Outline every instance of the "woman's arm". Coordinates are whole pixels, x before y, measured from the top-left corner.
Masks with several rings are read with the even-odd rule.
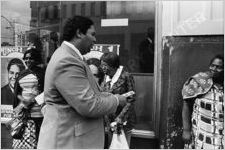
[[[135,92],[136,91],[135,88],[135,84],[133,76],[129,73],[128,74],[126,79],[127,89],[128,89],[127,92],[134,91]],[[128,97],[128,102],[134,102],[135,100],[135,95],[131,95],[133,96]]]
[[[183,128],[183,132],[182,137],[185,143],[186,141],[186,143],[190,142],[191,138],[191,129],[192,125],[191,121],[191,117],[193,109],[193,103],[192,101],[194,100],[190,99],[188,100],[184,100],[183,103],[182,114]]]
[[[131,110],[129,110],[131,105],[135,102],[135,95],[136,94],[134,94],[130,96],[127,99],[127,103],[123,108],[119,115],[116,117],[115,121],[118,122],[122,122],[122,120],[126,121],[126,118],[128,118],[127,114],[128,116],[128,113],[127,112]],[[132,75],[128,73],[126,77],[126,83],[125,81],[128,90],[127,91],[127,92],[134,91],[134,93],[135,93],[135,85],[134,80]]]

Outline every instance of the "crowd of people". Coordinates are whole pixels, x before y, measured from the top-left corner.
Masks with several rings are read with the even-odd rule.
[[[130,146],[131,132],[135,125],[136,121],[136,115],[134,107],[136,99],[134,95],[127,97],[124,94],[131,91],[135,91],[135,85],[133,77],[120,62],[119,56],[112,52],[104,53],[100,59],[92,58],[87,60],[82,56],[91,51],[91,47],[96,43],[96,34],[94,22],[88,18],[80,16],[74,16],[65,23],[62,36],[63,42],[54,52],[50,58],[46,70],[38,66],[43,62],[38,48],[32,47],[27,50],[24,54],[23,61],[16,58],[11,60],[7,68],[9,83],[2,88],[2,104],[13,104],[14,112],[17,113],[24,111],[28,114],[26,129],[21,139],[13,139],[12,147],[16,149],[70,149],[109,148],[112,138],[111,123],[115,122],[124,124],[123,126],[128,144]],[[223,73],[224,61],[222,56],[218,55],[211,61],[208,72],[199,73],[187,80],[182,91],[184,101],[182,114],[183,120],[183,138],[190,148],[224,148],[224,132],[223,128],[224,124],[223,117],[224,110],[223,101]],[[44,92],[44,103],[38,104],[35,98]],[[207,125],[205,121],[209,122]]]
[[[104,118],[108,115],[113,116],[117,115],[121,112],[123,107],[128,103],[133,103],[127,110],[132,110],[133,114],[128,111],[121,115],[120,121],[126,121],[135,116],[133,107],[134,103],[134,96],[126,97],[121,94],[134,90],[134,82],[132,76],[119,67],[119,56],[111,52],[108,53],[117,59],[113,60],[106,60],[104,55],[101,60],[93,58],[86,61],[83,55],[89,52],[91,48],[96,41],[94,23],[89,18],[78,16],[68,20],[64,27],[63,41],[60,47],[56,49],[49,62],[46,71],[39,66],[42,62],[41,54],[38,48],[34,44],[24,53],[23,62],[19,59],[12,60],[8,68],[9,74],[13,74],[9,81],[13,80],[11,84],[5,85],[13,90],[11,101],[15,113],[27,112],[28,116],[25,131],[21,139],[13,139],[12,148],[18,149],[53,148],[104,148],[105,129],[106,124]],[[38,104],[35,98],[43,92],[44,90],[44,104]],[[128,120],[129,131],[125,127],[126,135],[134,127]],[[108,64],[116,64],[118,65],[106,68],[104,61],[108,62]],[[109,83],[114,84],[114,86],[110,88],[101,87],[102,84],[104,86]],[[106,76],[113,81],[109,81],[103,80]],[[13,65],[15,60],[20,61],[17,65]],[[116,121],[114,116],[110,122]],[[19,64],[24,68],[19,68]],[[132,98],[132,102],[127,100]],[[113,90],[116,85],[117,89]],[[105,148],[109,148],[107,144]]]

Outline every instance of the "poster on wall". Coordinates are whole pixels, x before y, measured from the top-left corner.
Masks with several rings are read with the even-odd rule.
[[[88,53],[83,56],[87,59],[91,58],[95,58],[100,59],[100,57],[101,57],[103,53],[110,52],[114,52],[118,54],[116,55],[119,55],[119,51],[120,45],[118,44],[95,44],[89,53]]]
[[[2,46],[1,49],[1,88],[2,88],[6,85],[7,85],[9,81],[8,80],[8,73],[7,68],[8,64],[11,59],[16,58],[22,59],[23,55],[27,48],[26,46]],[[9,121],[13,116],[13,108],[12,104],[6,104],[8,105],[3,104],[5,105],[1,105],[1,122],[4,122],[2,123]]]
[[[1,49],[1,58],[22,58],[25,51],[26,51],[27,47],[28,46],[2,46]]]
[[[11,105],[1,105],[1,122],[4,123],[8,122],[12,117],[13,119],[13,106]]]
[[[17,58],[22,59],[23,55],[27,48],[27,46],[2,46],[1,49],[1,87],[5,86],[8,82],[8,77],[7,66],[10,60],[14,58]]]

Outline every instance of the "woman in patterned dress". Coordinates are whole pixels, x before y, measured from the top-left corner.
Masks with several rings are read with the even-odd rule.
[[[203,72],[199,73],[188,79],[184,85],[182,92],[183,98],[184,99],[183,104],[182,116],[183,120],[183,139],[186,144],[185,148],[206,149],[224,149],[224,83],[224,61],[223,56],[217,54],[212,60],[210,64],[208,72]]]
[[[43,92],[44,84],[44,70],[38,66],[41,62],[42,58],[40,53],[37,48],[32,48],[28,50],[24,53],[23,61],[24,59],[26,66],[27,64],[27,69],[21,72],[18,77],[15,84],[15,94],[14,109],[20,111],[27,111],[28,113],[27,125],[25,129],[25,131],[22,138],[20,139],[13,139],[13,148],[16,149],[34,149],[37,147],[37,143],[41,124],[43,119],[43,116],[41,112],[41,106],[37,104],[37,102],[33,99],[42,92]]]
[[[135,86],[133,76],[125,70],[123,66],[120,66],[119,56],[115,53],[111,52],[107,53],[104,53],[100,59],[101,61],[101,67],[105,75],[104,79],[101,85],[103,91],[109,92],[115,94],[122,94],[126,93],[130,91],[135,91]],[[131,131],[133,129],[136,122],[136,115],[134,107],[134,103],[135,99],[134,96],[132,96],[128,98],[130,103],[129,102],[130,107],[124,106],[126,107],[118,107],[116,113],[114,114],[109,115],[105,117],[106,125],[109,128],[110,123],[114,122],[115,120],[123,123],[126,122],[126,125],[124,125],[124,131],[127,139],[128,145],[130,145]],[[108,144],[110,144],[111,140],[112,133],[108,131]],[[123,114],[120,113],[122,112]]]

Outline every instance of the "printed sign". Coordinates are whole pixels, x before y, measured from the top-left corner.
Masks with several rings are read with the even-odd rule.
[[[90,52],[83,56],[87,59],[92,58],[96,58],[100,59],[100,58],[103,53],[110,52],[114,52],[118,54],[119,56],[119,51],[120,45],[118,44],[95,44],[91,50]]]
[[[13,118],[13,106],[11,105],[1,105],[1,121],[2,123],[6,123],[8,121],[12,118]]]
[[[25,46],[2,46],[1,49],[1,57],[13,57],[22,58],[24,53],[27,49],[29,47]]]

